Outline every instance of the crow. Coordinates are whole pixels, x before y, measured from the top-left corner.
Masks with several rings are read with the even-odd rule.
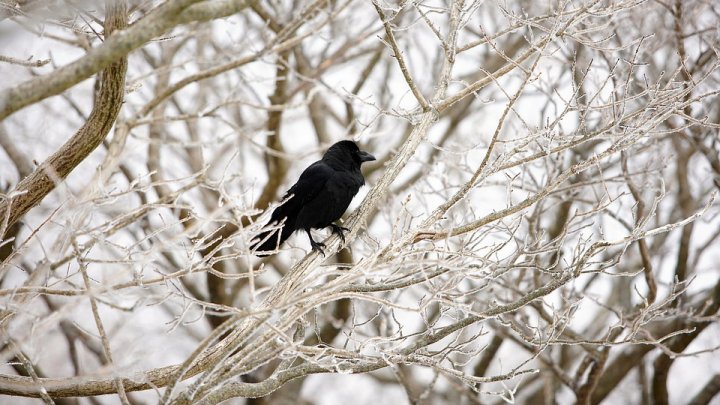
[[[353,141],[343,140],[332,145],[320,160],[315,162],[305,169],[298,180],[283,197],[283,203],[274,210],[266,226],[281,226],[281,230],[273,229],[260,233],[250,247],[258,257],[267,256],[296,231],[303,230],[307,233],[313,251],[318,250],[324,257],[323,244],[312,239],[311,228],[320,229],[330,227],[333,233],[338,234],[344,243],[345,239],[343,232],[349,230],[334,223],[343,215],[355,195],[364,184],[364,178],[360,170],[361,163],[377,159],[368,152],[361,151]]]

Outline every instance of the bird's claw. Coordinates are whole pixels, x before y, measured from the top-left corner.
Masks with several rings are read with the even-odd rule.
[[[345,244],[345,240],[344,231],[349,233],[350,229],[348,229],[348,228],[336,225],[337,224],[331,224],[332,233],[337,234],[340,238],[342,242],[342,244]]]
[[[322,256],[325,257],[325,254],[323,248],[327,246],[325,244],[321,242],[317,242],[311,241],[311,247],[313,251],[319,251]]]

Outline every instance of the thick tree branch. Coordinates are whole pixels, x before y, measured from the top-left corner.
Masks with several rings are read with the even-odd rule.
[[[0,218],[7,219],[0,228],[0,236],[29,210],[36,205],[101,143],[111,129],[120,110],[124,96],[127,61],[126,53],[122,55],[109,65],[98,75],[98,88],[93,109],[88,120],[66,143],[39,166],[35,171],[20,182],[7,200],[0,201]],[[106,23],[105,32],[108,37],[107,42],[122,34],[122,30],[127,26],[127,16],[119,17],[114,13]],[[46,83],[42,77],[25,83],[30,87],[51,88],[53,79],[48,78]],[[29,88],[21,85],[12,90],[20,90]]]
[[[240,1],[236,0],[214,1],[197,4],[202,0],[173,0],[165,3],[128,28],[105,40],[102,45],[92,49],[87,55],[51,73],[27,81],[17,86],[0,92],[0,121],[22,108],[51,96],[59,94],[107,67],[116,60],[126,57],[127,54],[178,25],[194,21],[205,21],[230,15],[242,10],[256,0]]]

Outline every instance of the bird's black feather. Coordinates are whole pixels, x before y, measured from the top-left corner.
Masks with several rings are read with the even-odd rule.
[[[363,162],[376,159],[371,155],[360,150],[353,141],[340,141],[330,147],[321,160],[317,161],[305,169],[298,180],[288,191],[283,198],[284,203],[277,207],[273,212],[267,226],[278,225],[281,229],[271,229],[259,234],[251,245],[251,249],[259,256],[264,256],[278,248],[294,231],[303,230],[308,234],[313,250],[322,250],[323,244],[315,241],[310,233],[311,229],[332,227],[333,232],[344,238],[343,228],[334,224],[343,214],[364,182],[360,167]]]

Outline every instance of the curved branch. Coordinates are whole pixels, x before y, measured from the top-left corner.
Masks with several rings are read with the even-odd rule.
[[[51,96],[59,94],[93,75],[134,50],[178,25],[193,21],[205,21],[233,14],[248,6],[249,0],[227,0],[194,5],[202,0],[176,0],[166,2],[130,27],[109,38],[100,46],[93,49],[81,58],[49,74],[32,79],[12,88],[0,92],[0,121],[15,112],[27,106]]]
[[[112,127],[121,108],[125,89],[125,78],[127,67],[127,56],[122,56],[114,62],[110,64],[99,74],[95,104],[88,120],[73,136],[33,172],[22,180],[8,198],[0,203],[0,215],[5,221],[0,229],[0,237],[29,210],[40,202],[45,196],[94,150],[99,146]],[[127,28],[127,14],[121,17],[116,13],[110,15],[105,24],[105,31],[108,36],[106,43],[118,36],[122,36],[122,32],[115,32]],[[53,88],[53,79],[41,77],[18,86],[9,92],[20,91],[34,85],[39,80],[38,85]],[[17,105],[26,105],[36,98],[31,95],[40,93],[32,92],[30,97],[21,99]],[[13,105],[2,105],[1,97],[2,115]],[[63,75],[52,75],[54,79]],[[0,119],[5,117],[0,114]]]

